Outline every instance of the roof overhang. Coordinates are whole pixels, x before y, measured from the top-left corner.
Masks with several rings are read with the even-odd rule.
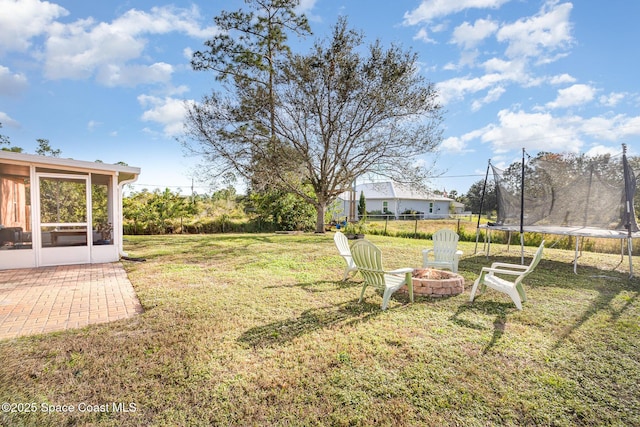
[[[140,168],[115,164],[109,164],[97,162],[83,161],[71,159],[20,153],[5,151],[0,150],[0,160],[6,160],[14,163],[27,164],[32,164],[37,166],[62,168],[70,170],[93,172],[107,172],[126,175],[133,179],[137,178],[141,171]]]

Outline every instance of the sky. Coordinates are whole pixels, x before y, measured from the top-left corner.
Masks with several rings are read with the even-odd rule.
[[[420,73],[436,86],[444,112],[443,139],[435,154],[415,161],[431,164],[435,160],[434,176],[428,185],[436,190],[465,194],[471,184],[484,179],[488,162],[502,168],[521,158],[523,149],[532,157],[539,151],[618,155],[626,143],[630,155],[640,155],[640,80],[637,76],[640,2],[634,0],[582,1],[482,0],[301,0],[298,12],[307,14],[313,34],[303,41],[294,36],[288,41],[294,51],[307,52],[313,41],[327,37],[340,16],[346,16],[351,27],[363,32],[368,44],[378,39],[385,45],[395,43],[418,54]],[[207,183],[197,180],[200,160],[188,156],[177,140],[183,132],[184,102],[198,102],[217,85],[211,72],[193,71],[190,64],[191,53],[204,48],[204,42],[218,32],[212,18],[221,12],[247,8],[242,0],[153,1],[139,0],[80,1],[0,0],[0,133],[27,153],[35,153],[38,138],[48,139],[53,148],[62,150],[61,157],[109,163],[123,162],[142,169],[134,190],[168,188],[188,194],[213,190]]]

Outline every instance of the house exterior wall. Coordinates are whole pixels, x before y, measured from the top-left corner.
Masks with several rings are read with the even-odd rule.
[[[402,219],[402,212],[409,210],[413,210],[422,213],[421,218],[430,219],[445,218],[449,216],[450,202],[446,201],[413,200],[393,199],[386,199],[382,200],[366,200],[367,212],[376,211],[383,211],[384,202],[387,202],[388,212],[393,213],[396,219]],[[340,216],[343,220],[348,212],[348,201],[340,199],[340,205],[343,211]]]
[[[403,212],[410,211],[420,212],[419,218],[448,218],[451,212],[451,204],[455,202],[451,199],[437,195],[401,184],[388,181],[384,182],[358,184],[355,189],[356,195],[365,194],[367,212],[376,211],[392,213],[396,219],[402,219]],[[349,192],[344,192],[338,198],[342,211],[338,216],[343,220],[349,213]],[[416,218],[412,214],[411,219]]]
[[[404,212],[409,210],[414,211],[421,212],[424,218],[441,218],[449,215],[449,201],[420,200],[398,200],[398,209],[397,214],[400,215]]]

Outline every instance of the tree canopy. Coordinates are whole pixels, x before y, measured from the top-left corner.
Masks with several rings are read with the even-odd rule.
[[[4,151],[19,152],[19,153],[23,151],[23,149],[19,147],[13,146],[12,147],[10,139],[7,135],[0,134],[0,146],[4,147],[0,147],[0,150]],[[2,124],[0,121],[0,128],[2,128]],[[7,146],[2,146],[5,145]]]
[[[233,169],[249,179],[256,170],[256,165],[260,165],[262,179],[277,187],[298,194],[317,209],[316,231],[324,231],[324,209],[359,176],[373,171],[401,182],[420,182],[429,172],[415,165],[416,156],[431,153],[440,141],[441,106],[437,104],[435,87],[419,74],[416,55],[395,45],[385,48],[380,41],[364,47],[364,35],[348,28],[347,19],[339,19],[330,38],[318,41],[308,54],[290,54],[276,70],[272,94],[273,114],[265,113],[267,104],[260,104],[260,97],[251,99],[242,95],[244,86],[236,84],[235,96],[223,96],[215,93],[189,108],[186,125],[187,135],[203,154],[218,161],[222,168]],[[304,184],[309,184],[313,191],[309,194]]]
[[[492,177],[486,181],[486,188],[484,179],[477,181],[471,185],[466,194],[465,201],[465,206],[474,213],[486,213],[498,210],[495,186],[495,182]]]

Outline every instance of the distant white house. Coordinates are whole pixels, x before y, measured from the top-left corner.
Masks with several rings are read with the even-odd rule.
[[[451,212],[456,215],[469,215],[472,213],[470,212],[465,211],[465,207],[464,203],[457,202],[452,200],[451,205],[452,205]]]
[[[346,192],[338,196],[338,201],[343,208],[344,216],[348,216],[351,197],[355,197],[356,207],[362,192],[366,201],[366,208],[368,212],[377,211],[390,214],[394,219],[401,219],[408,216],[405,212],[416,212],[415,216],[411,214],[410,218],[430,219],[445,218],[456,210],[462,212],[464,206],[450,198],[414,189],[402,184],[387,181],[381,182],[358,184],[355,188],[355,192]]]

